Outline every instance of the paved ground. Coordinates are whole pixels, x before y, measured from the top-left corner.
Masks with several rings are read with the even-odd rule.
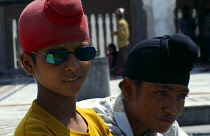
[[[20,76],[16,75],[18,76],[0,76],[0,114],[1,112],[0,121],[0,136],[3,135],[8,135],[12,136],[15,128],[16,126],[27,111],[32,102],[36,97],[36,85],[33,78],[20,75]],[[203,67],[198,66],[193,69],[193,70],[191,74],[191,78],[189,86],[190,90],[190,92],[189,96],[186,100],[186,105],[184,106],[193,106],[210,105],[210,72],[199,72]],[[192,126],[184,126],[182,127],[184,131],[190,134],[190,133],[194,133],[194,135],[192,136],[202,136],[204,132],[206,136],[210,136],[210,124],[206,124],[208,125]],[[118,88],[118,84],[120,81],[120,79],[111,79],[110,82],[111,95],[115,96],[119,94],[121,92]]]

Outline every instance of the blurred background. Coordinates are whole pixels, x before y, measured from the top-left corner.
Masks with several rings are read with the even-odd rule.
[[[199,62],[206,63],[208,62],[208,54],[207,49],[208,45],[208,39],[210,23],[210,19],[208,19],[208,14],[210,7],[210,0],[82,0],[84,9],[89,23],[91,43],[99,50],[98,57],[105,57],[107,53],[107,48],[108,44],[112,43],[116,43],[118,37],[112,37],[110,33],[116,29],[116,21],[114,11],[119,7],[125,8],[125,18],[129,24],[131,36],[130,37],[131,46],[135,45],[138,42],[147,38],[180,32],[184,33],[188,35],[195,41],[199,48]],[[20,14],[24,8],[32,0],[0,0],[0,69],[0,73],[4,74],[20,72],[22,71],[19,60],[19,55],[21,51],[19,47],[18,36],[18,30],[17,25]],[[185,15],[191,18],[186,21],[183,19]]]
[[[183,33],[187,35],[197,44],[199,51],[199,56],[195,67],[191,73],[191,78],[189,86],[190,90],[190,97],[186,99],[185,109],[178,120],[184,131],[192,136],[210,136],[210,71],[210,0],[82,0],[83,5],[89,25],[89,29],[91,44],[98,49],[97,57],[92,61],[92,65],[89,74],[77,99],[78,101],[84,99],[111,96],[109,95],[116,96],[120,93],[118,87],[121,77],[110,77],[107,55],[108,51],[108,46],[111,42],[117,45],[117,37],[111,36],[111,32],[116,31],[116,21],[115,10],[120,7],[125,8],[125,18],[129,24],[130,34],[130,48],[140,41],[149,38],[165,35],[171,35],[175,33]],[[13,135],[14,129],[26,112],[31,103],[36,97],[36,84],[33,77],[26,75],[19,61],[19,56],[22,51],[19,46],[18,35],[18,20],[22,11],[31,0],[0,0],[0,114],[0,135]],[[209,71],[205,72],[206,67]]]

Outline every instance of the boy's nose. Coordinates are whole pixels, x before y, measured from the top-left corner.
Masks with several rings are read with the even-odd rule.
[[[178,111],[177,104],[177,100],[175,99],[176,100],[171,99],[167,101],[163,110],[165,111],[163,112],[166,112],[171,115],[176,115]]]
[[[65,63],[66,67],[65,65],[65,70],[68,71],[74,72],[75,71],[80,67],[80,65],[79,61],[74,54],[69,54],[68,58]]]

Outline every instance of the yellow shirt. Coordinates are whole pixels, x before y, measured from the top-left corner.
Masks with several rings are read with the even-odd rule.
[[[76,108],[76,111],[84,118],[88,125],[88,133],[83,133],[77,132],[70,130],[54,117],[34,102],[33,101],[32,105],[27,113],[16,129],[15,132],[14,136],[112,136],[108,128],[104,123],[92,109],[85,108],[85,109],[80,108]]]
[[[129,45],[129,35],[130,35],[129,31],[129,27],[127,21],[124,19],[120,19],[117,23],[117,29],[118,43],[119,48],[125,47]]]

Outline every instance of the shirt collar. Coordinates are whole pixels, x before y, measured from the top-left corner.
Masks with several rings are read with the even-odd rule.
[[[115,119],[117,124],[118,124],[119,127],[126,135],[133,136],[132,130],[130,126],[130,124],[127,117],[125,110],[124,104],[121,93],[116,99],[114,104],[113,113]]]

